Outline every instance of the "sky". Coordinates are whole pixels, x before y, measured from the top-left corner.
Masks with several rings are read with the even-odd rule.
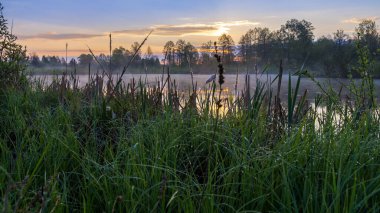
[[[164,44],[170,40],[175,41],[179,39],[190,41],[193,45],[198,46],[210,40],[215,41],[217,37],[224,33],[230,34],[237,43],[242,35],[250,29],[256,27],[267,27],[275,31],[288,20],[295,18],[300,20],[304,19],[311,22],[315,28],[314,34],[316,38],[326,35],[330,35],[338,29],[342,29],[349,34],[353,34],[355,28],[362,19],[370,18],[380,23],[380,0],[255,0],[117,0],[0,0],[4,7],[4,14],[9,23],[13,23],[13,31],[19,38],[19,42],[26,46],[29,54],[65,56],[66,43],[68,43],[68,53],[70,57],[75,57],[82,53],[88,53],[88,46],[97,54],[109,52],[109,33],[112,33],[112,44],[113,48],[121,46],[129,48],[134,41],[141,42],[152,29],[153,33],[149,38],[143,50],[149,45],[155,54],[161,54]]]

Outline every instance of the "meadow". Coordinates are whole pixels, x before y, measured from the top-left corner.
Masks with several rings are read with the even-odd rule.
[[[380,197],[380,144],[380,119],[374,98],[367,88],[373,88],[373,79],[364,77],[359,84],[347,85],[352,99],[343,98],[335,89],[321,86],[322,94],[315,97],[312,106],[306,99],[307,93],[298,89],[303,76],[308,76],[307,72],[299,72],[295,82],[290,75],[284,75],[280,66],[276,84],[257,80],[254,91],[243,89],[240,96],[222,95],[223,85],[223,72],[199,95],[195,83],[186,96],[179,95],[176,82],[171,80],[170,72],[164,73],[155,86],[145,84],[142,78],[119,84],[107,80],[107,75],[92,75],[86,85],[79,87],[75,75],[66,75],[47,84],[40,81],[27,82],[1,91],[0,176],[1,208],[3,212],[100,212],[146,212],[150,211],[169,212],[266,212],[270,211],[293,212],[377,212],[380,208],[378,201]],[[280,99],[282,78],[288,78],[286,99]],[[250,88],[250,78],[246,78],[243,88]],[[221,63],[218,71],[224,71]]]

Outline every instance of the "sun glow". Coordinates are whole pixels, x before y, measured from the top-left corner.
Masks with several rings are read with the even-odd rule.
[[[220,26],[219,29],[212,34],[214,36],[220,36],[224,34],[227,34],[229,31],[231,29],[223,26]]]
[[[236,21],[210,22],[198,23],[187,23],[167,25],[154,25],[143,28],[134,28],[115,30],[111,32],[113,36],[113,47],[122,46],[129,48],[129,44],[142,39],[148,33],[153,29],[153,34],[149,39],[148,44],[156,55],[162,53],[162,46],[166,41],[176,39],[180,37],[184,37],[197,45],[205,41],[211,37],[218,37],[224,34],[228,34],[233,31],[235,33],[242,27],[250,28],[260,23],[247,20],[238,20]],[[76,57],[83,53],[87,53],[87,45],[98,53],[108,53],[108,48],[107,43],[108,33],[100,31],[86,32],[78,31],[75,29],[67,29],[64,33],[51,31],[43,32],[32,35],[20,34],[20,42],[24,45],[28,47],[29,52],[41,55],[52,55],[65,56],[65,44],[69,42],[69,56]],[[203,40],[202,37],[209,37]]]

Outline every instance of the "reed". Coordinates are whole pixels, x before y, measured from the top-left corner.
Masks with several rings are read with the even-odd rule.
[[[339,98],[339,93],[324,87],[326,92],[315,98],[314,107],[306,102],[307,92],[299,91],[303,76],[309,74],[301,69],[295,84],[289,79],[286,102],[280,100],[283,71],[281,63],[278,78],[261,83],[258,79],[255,88],[246,85],[242,95],[232,99],[226,98],[220,92],[223,78],[219,78],[219,92],[214,84],[206,84],[203,88],[204,93],[197,93],[197,99],[182,94],[177,88],[177,83],[168,76],[165,82],[158,78],[156,84],[148,84],[140,78],[116,85],[112,94],[103,92],[103,79],[101,74],[90,75],[90,82],[82,88],[74,86],[77,78],[58,78],[48,85],[42,81],[30,82],[25,90],[9,89],[0,92],[0,191],[1,195],[0,208],[3,212],[68,212],[72,211],[139,212],[153,211],[166,212],[242,212],[251,211],[268,212],[272,211],[293,212],[375,212],[380,211],[380,179],[378,162],[380,158],[380,121],[379,110],[371,105],[363,110],[360,103],[353,102],[349,105]],[[277,83],[277,90],[272,98],[270,89]],[[195,99],[197,104],[189,110]],[[249,74],[246,83],[250,84]],[[360,109],[362,113],[354,114]]]

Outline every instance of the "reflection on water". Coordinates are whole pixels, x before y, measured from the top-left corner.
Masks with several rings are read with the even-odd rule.
[[[206,82],[210,75],[193,75],[194,86],[190,75],[174,74],[170,76],[176,91],[181,92],[178,95],[178,104],[183,110],[189,102],[193,89],[193,85],[196,89],[196,94],[195,107],[199,110],[203,110],[208,113],[216,113],[219,109],[219,114],[223,116],[230,112],[234,114],[240,110],[237,106],[236,101],[242,98],[242,92],[246,93],[245,75],[225,75],[225,82],[221,92],[218,84],[214,89],[211,83],[207,84]],[[328,110],[326,106],[316,106],[313,102],[316,95],[321,93],[321,89],[311,80],[307,78],[302,78],[298,96],[308,90],[308,95],[307,100],[311,103],[310,108],[315,114],[315,128],[319,130],[324,124],[329,123],[333,125],[338,130],[345,126],[344,119],[353,117],[348,110],[340,112],[332,110]],[[165,81],[166,77],[158,74],[139,75],[135,74],[126,74],[123,78],[123,83],[128,84],[134,79],[134,85],[140,81],[145,85],[147,90],[153,90],[153,88]],[[341,91],[341,98],[349,95],[348,91],[345,86],[350,83],[348,79],[339,79],[317,78],[316,80],[322,85],[324,90],[329,87],[336,91]],[[258,82],[264,83],[265,88],[269,88],[270,84],[273,91],[277,90],[277,82],[271,80],[276,78],[276,74],[259,76],[250,75],[250,93],[252,98]],[[59,78],[62,76],[44,75],[29,76],[32,80],[35,79],[41,81],[47,85],[52,82],[54,78]],[[281,88],[280,98],[286,102],[288,95],[288,77],[283,77]],[[78,75],[77,79],[79,87],[83,87],[89,82],[89,75]],[[374,80],[375,87],[375,91],[379,91],[380,87],[380,80]],[[298,76],[291,77],[292,83],[292,87],[295,87]],[[379,119],[380,110],[374,110],[375,119]],[[166,87],[161,91],[167,95],[168,87],[166,83]],[[222,100],[220,106],[218,107],[219,100]],[[114,80],[119,78],[116,74]],[[361,80],[355,80],[358,82]]]
[[[354,115],[350,110],[348,106],[347,105],[343,106],[342,107],[341,109],[337,110],[328,110],[328,107],[324,106],[320,106],[316,107],[314,103],[311,104],[311,109],[315,112],[316,116],[315,122],[315,126],[318,131],[322,127],[330,127],[325,123],[331,123],[335,129],[339,131],[339,130],[343,129],[346,124],[346,119],[349,120],[353,119]],[[367,112],[371,113],[373,119],[375,120],[379,120],[380,118],[380,108],[375,108],[377,109],[372,109]],[[329,113],[329,112],[333,112],[334,113]]]
[[[244,73],[239,75],[225,75],[224,93],[227,93],[231,95],[238,95],[244,90],[245,84],[245,77]],[[343,86],[349,84],[349,79],[325,78],[315,78],[322,86],[326,88],[330,86],[336,91],[340,91],[342,87],[342,97],[348,96],[348,90]],[[162,81],[162,74],[127,74],[123,76],[123,82],[128,83],[133,79],[140,80],[150,86],[157,85],[157,81]],[[177,89],[187,95],[192,88],[192,80],[190,75],[184,74],[170,74],[171,80],[176,82]],[[311,102],[317,94],[321,93],[320,88],[311,80],[307,78],[302,78],[300,86],[299,95],[303,94],[303,91],[308,90],[308,98]],[[277,76],[273,74],[263,75],[256,75],[252,74],[250,77],[250,88],[252,95],[256,86],[256,81],[258,80],[264,83],[270,84]],[[196,83],[199,94],[203,93],[209,86],[206,82],[210,75],[193,75],[194,81],[194,85]],[[288,88],[288,77],[283,75],[280,95],[282,99],[287,98]],[[58,77],[51,75],[36,75],[30,77],[33,79],[42,79],[47,83],[51,82],[53,78]],[[77,75],[79,87],[83,86],[87,83],[89,78],[88,75]],[[375,80],[375,91],[380,91],[380,80]],[[293,75],[291,79],[294,87],[298,77]],[[277,80],[272,83],[272,89],[276,91],[277,84]],[[114,75],[112,79],[117,79],[118,75]],[[164,82],[166,78],[165,75],[164,78]]]

